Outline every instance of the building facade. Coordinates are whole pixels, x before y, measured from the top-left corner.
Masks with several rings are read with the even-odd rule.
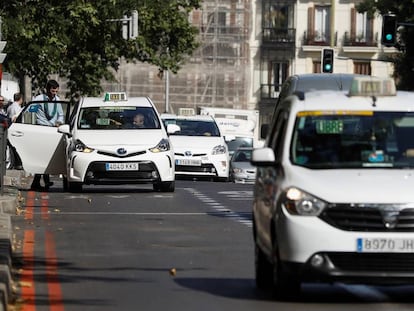
[[[359,73],[384,77],[393,75],[392,63],[383,60],[397,51],[393,48],[383,47],[380,42],[382,20],[380,16],[369,17],[366,13],[357,13],[356,6],[359,1],[339,0],[320,0],[314,1],[298,0],[204,0],[201,9],[193,11],[190,17],[192,23],[198,28],[201,45],[187,61],[178,74],[165,74],[160,78],[156,67],[146,64],[123,64],[117,75],[119,84],[110,84],[104,85],[105,90],[126,90],[131,97],[143,95],[152,97],[160,112],[177,113],[180,108],[190,108],[196,110],[201,106],[206,106],[245,109],[260,109],[261,122],[268,122],[282,84],[289,75],[304,73],[316,73],[321,71],[321,51],[325,48],[332,48],[335,52],[333,73]]]

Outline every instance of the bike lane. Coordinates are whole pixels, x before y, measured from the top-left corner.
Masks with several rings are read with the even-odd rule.
[[[24,219],[20,226],[22,234],[22,246],[21,259],[22,265],[20,275],[20,298],[22,311],[64,311],[61,287],[58,274],[58,259],[56,255],[55,238],[53,231],[49,230],[51,223],[49,208],[49,197],[47,193],[41,192],[27,191],[26,196],[24,214]],[[22,221],[21,218],[16,221]]]

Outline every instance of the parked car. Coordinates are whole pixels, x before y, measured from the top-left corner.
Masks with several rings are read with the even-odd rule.
[[[230,161],[230,181],[237,183],[254,183],[255,179],[256,171],[256,167],[251,164],[251,160],[253,148],[249,147],[239,147],[233,154]]]

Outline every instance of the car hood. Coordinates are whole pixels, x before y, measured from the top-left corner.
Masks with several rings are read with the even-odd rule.
[[[122,146],[130,146],[136,148],[150,148],[156,146],[162,138],[166,138],[166,135],[163,135],[162,131],[158,130],[120,130],[115,133],[107,131],[84,131],[75,136],[76,138],[82,141],[86,145],[91,148],[104,149],[109,149]]]
[[[221,144],[225,146],[224,140],[220,137],[198,136],[177,136],[171,135],[170,138],[171,143],[174,147],[174,151],[197,150],[202,150],[210,152],[214,147]]]
[[[286,187],[291,186],[297,187],[324,200],[334,203],[347,203],[351,202],[360,203],[403,203],[414,202],[414,170],[382,169],[346,170],[313,170],[299,167],[291,168],[285,171],[286,175]]]

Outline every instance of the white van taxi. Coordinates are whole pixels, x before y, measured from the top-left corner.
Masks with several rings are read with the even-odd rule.
[[[255,246],[256,283],[259,288],[271,286],[280,297],[297,296],[300,292],[301,283],[306,281],[368,283],[414,283],[414,93],[396,92],[393,79],[366,78],[355,78],[348,93],[341,91],[316,91],[288,96],[277,106],[265,147],[253,150],[252,163],[258,167],[254,190],[253,217],[253,231]]]
[[[36,118],[37,111],[42,108],[42,103],[32,101],[23,112],[20,119],[10,127],[9,136],[11,143],[16,149],[21,158],[24,170],[32,174],[37,173],[62,174],[64,178],[64,187],[72,191],[81,191],[83,185],[109,184],[110,185],[151,183],[156,191],[171,192],[175,190],[175,174],[174,155],[165,128],[153,103],[148,97],[134,97],[128,98],[126,93],[107,93],[102,97],[83,97],[74,107],[69,117],[68,103],[61,102],[67,117],[65,124],[55,127],[37,125]]]
[[[165,125],[174,126],[176,131],[169,133],[171,142],[175,153],[175,174],[178,176],[188,176],[202,178],[211,178],[215,180],[227,181],[229,177],[229,153],[223,135],[222,135],[214,118],[210,116],[192,115],[194,116],[180,116],[164,114],[161,117]]]

